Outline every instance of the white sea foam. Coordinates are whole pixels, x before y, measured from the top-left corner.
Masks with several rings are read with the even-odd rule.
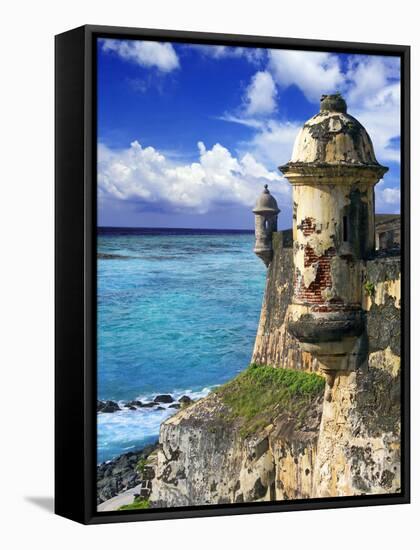
[[[121,454],[121,449],[125,452],[139,448],[158,439],[160,424],[179,410],[161,402],[157,407],[131,409],[124,408],[125,401],[118,401],[121,410],[111,413],[101,413],[97,414],[98,437],[98,462],[102,462]],[[194,400],[202,398],[209,394],[212,388],[207,387],[198,391],[188,390],[176,390],[169,392],[176,401],[185,395]],[[140,395],[136,399],[143,402],[151,402],[157,394],[150,395]]]

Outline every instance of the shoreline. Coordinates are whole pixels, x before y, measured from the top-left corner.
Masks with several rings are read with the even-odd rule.
[[[97,506],[137,487],[142,497],[148,498],[151,490],[151,480],[154,476],[154,469],[148,466],[149,457],[158,449],[159,433],[157,433],[154,441],[131,450],[121,453],[110,459],[98,463],[96,467],[96,484]],[[112,415],[121,411],[136,410],[140,409],[154,411],[172,408],[174,414],[180,409],[186,407],[195,401],[185,393],[177,398],[171,394],[158,394],[148,402],[136,400],[121,402],[97,400],[97,414],[104,415]]]
[[[137,450],[130,451],[123,453],[112,459],[98,464],[96,468],[96,496],[97,506],[117,496],[122,493],[141,485],[143,487],[144,482],[149,481],[151,473],[147,467],[147,460],[153,452],[157,451],[158,445],[158,436],[155,442]]]
[[[171,393],[160,393],[139,397],[129,400],[103,400],[97,399],[97,420],[98,430],[97,453],[97,468],[100,464],[114,460],[129,452],[138,452],[158,439],[160,426],[164,421],[184,407],[205,396],[210,392],[211,388],[206,387],[195,391],[191,390],[175,391]]]

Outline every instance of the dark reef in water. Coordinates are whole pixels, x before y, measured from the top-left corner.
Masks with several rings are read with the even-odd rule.
[[[112,260],[119,259],[126,260],[131,259],[131,256],[117,254],[103,253],[98,252],[97,254],[97,258],[99,259],[106,260]]]

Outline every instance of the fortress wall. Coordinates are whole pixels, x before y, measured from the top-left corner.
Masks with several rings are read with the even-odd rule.
[[[401,437],[400,348],[401,333],[400,284],[400,257],[385,255],[366,262],[364,273],[364,308],[366,312],[365,359],[351,372],[344,372],[336,376],[329,401],[325,400],[318,442],[314,481],[314,497],[366,494],[394,493],[400,490]]]
[[[273,259],[268,269],[264,296],[258,328],[251,362],[261,364],[312,371],[316,371],[316,360],[309,354],[301,350],[298,341],[286,330],[285,321],[287,309],[292,300],[293,290],[293,255],[291,235],[291,230],[273,233]]]

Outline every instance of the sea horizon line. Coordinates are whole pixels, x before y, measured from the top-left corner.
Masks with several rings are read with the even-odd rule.
[[[97,231],[106,230],[136,230],[159,231],[169,230],[172,231],[213,231],[224,232],[228,231],[233,232],[254,232],[254,228],[217,228],[195,227],[155,227],[133,226],[107,226],[97,226]]]

